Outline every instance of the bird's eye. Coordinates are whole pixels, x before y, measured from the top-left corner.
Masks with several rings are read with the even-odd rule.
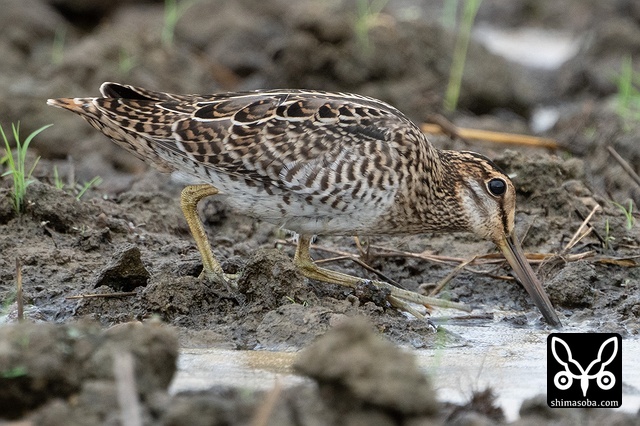
[[[507,186],[505,181],[503,179],[495,178],[490,180],[487,184],[488,189],[491,194],[495,196],[500,196],[504,194],[506,190]]]

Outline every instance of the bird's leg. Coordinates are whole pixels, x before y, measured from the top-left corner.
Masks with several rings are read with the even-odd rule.
[[[354,288],[364,279],[346,274],[318,267],[311,258],[309,253],[310,237],[305,235],[300,235],[298,241],[294,261],[296,265],[307,278]],[[394,306],[411,313],[417,316],[421,315],[408,305],[407,302],[419,304],[451,308],[470,311],[470,308],[463,304],[425,296],[393,286],[384,282],[371,280],[369,281],[379,288],[389,290],[388,301]]]
[[[197,211],[198,202],[202,199],[209,196],[219,194],[218,189],[208,184],[201,184],[199,185],[191,185],[184,188],[181,193],[181,207],[184,215],[202,258],[203,266],[203,270],[200,277],[204,277],[213,282],[220,283],[224,285],[229,291],[229,283],[224,273],[220,264],[214,256],[206,233]]]

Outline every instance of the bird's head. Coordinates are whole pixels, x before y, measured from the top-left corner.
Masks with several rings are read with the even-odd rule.
[[[453,154],[451,164],[457,175],[455,192],[458,198],[457,202],[462,208],[467,230],[483,238],[493,241],[500,249],[511,266],[516,277],[528,292],[548,323],[554,326],[561,326],[560,321],[541,283],[534,273],[517,239],[514,224],[516,201],[516,191],[511,179],[487,158],[479,154],[468,152],[460,152],[456,153],[448,151]]]

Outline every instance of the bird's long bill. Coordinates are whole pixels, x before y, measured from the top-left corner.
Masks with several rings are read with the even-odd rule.
[[[514,233],[511,237],[505,236],[502,240],[495,242],[498,246],[511,266],[516,277],[533,299],[534,303],[539,309],[548,323],[553,326],[560,327],[561,323],[541,283],[535,275]]]

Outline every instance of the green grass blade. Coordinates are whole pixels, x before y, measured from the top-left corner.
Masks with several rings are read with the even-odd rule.
[[[8,170],[1,175],[6,176],[12,175],[13,181],[13,187],[12,191],[14,208],[18,216],[21,212],[27,187],[33,182],[32,175],[35,168],[40,158],[39,156],[27,170],[26,164],[27,150],[34,137],[47,128],[51,126],[51,124],[43,126],[30,134],[25,141],[20,141],[20,122],[12,123],[12,131],[16,146],[15,151],[15,156],[8,139],[1,125],[0,128],[0,134],[4,140],[5,148],[7,152],[6,159]]]
[[[26,150],[33,139],[40,133],[46,129],[52,126],[53,126],[53,124],[49,124],[43,126],[36,130],[31,133],[24,142],[23,145],[26,152]]]
[[[456,111],[465,65],[468,46],[471,34],[471,30],[478,10],[480,6],[481,0],[466,0],[464,8],[462,21],[456,39],[448,83],[445,94],[444,103],[445,109],[449,111]]]
[[[84,184],[83,186],[76,197],[77,200],[80,200],[87,190],[93,186],[97,186],[101,184],[103,179],[99,176],[95,176],[94,178]]]

